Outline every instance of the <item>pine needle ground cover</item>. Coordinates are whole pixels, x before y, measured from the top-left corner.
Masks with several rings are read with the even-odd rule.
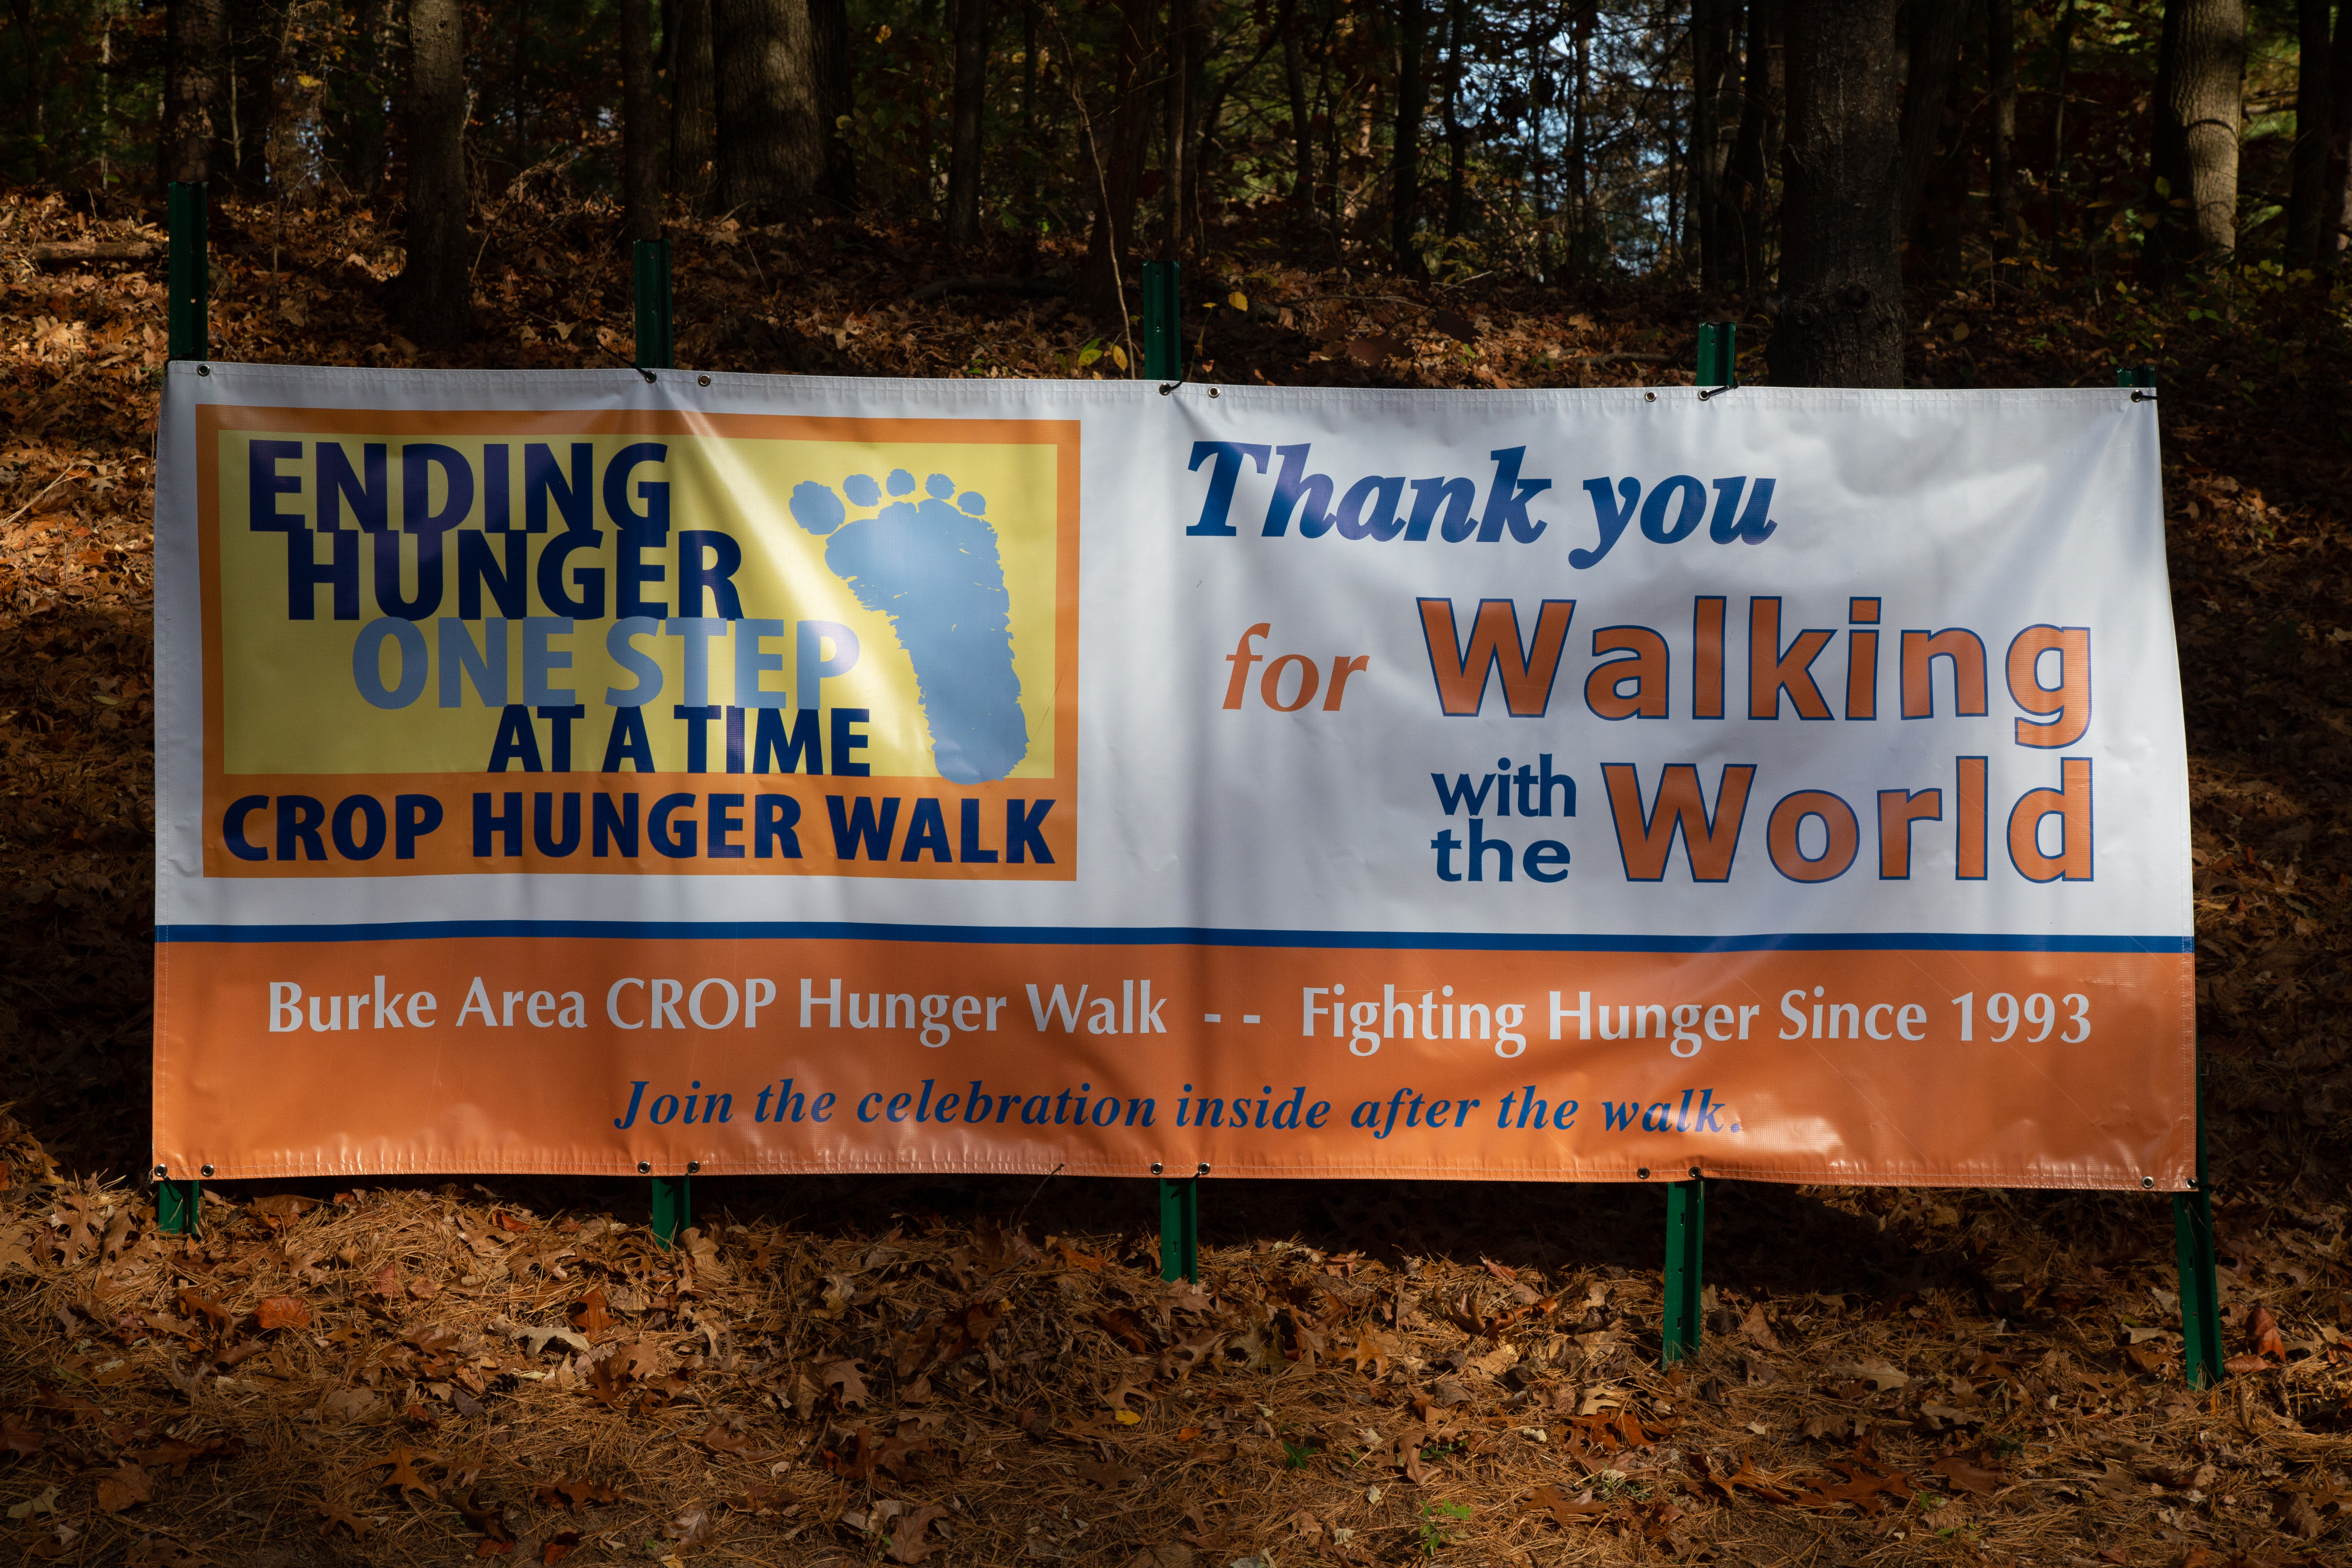
[[[0,972],[0,1543],[29,1559],[90,1564],[677,1561],[1085,1563],[1120,1568],[1327,1563],[2276,1563],[2341,1561],[2352,1539],[2352,1313],[2346,1306],[2347,793],[2345,332],[2339,300],[2306,279],[2235,268],[2168,300],[2012,268],[1914,300],[1910,380],[1928,385],[2105,384],[2118,363],[2159,365],[2171,556],[2193,752],[2200,1005],[2231,1378],[2210,1393],[2182,1384],[2168,1205],[2142,1196],[1720,1186],[1711,1201],[1706,1348],[1672,1373],[1657,1366],[1664,1198],[1644,1187],[1210,1183],[1199,1289],[1161,1284],[1144,1184],[953,1179],[701,1183],[698,1229],[671,1252],[654,1245],[635,1184],[461,1180],[213,1192],[196,1241],[156,1236],[142,1185],[152,945],[151,452],[163,324],[159,231],[0,194],[0,908],[11,960]],[[926,234],[840,223],[761,231],[717,224],[677,229],[680,363],[761,372],[908,375],[1121,375],[1127,335],[1076,314],[1059,293],[1080,258],[1043,245],[948,263]],[[1236,231],[1187,284],[1187,353],[1196,376],[1235,382],[1485,387],[1686,381],[1693,322],[1726,309],[1658,286],[1429,285],[1248,260],[1300,248]],[[213,327],[222,359],[415,364],[383,310],[398,248],[358,211],[226,205],[215,215]],[[625,366],[630,300],[609,213],[513,209],[485,215],[471,364]]]

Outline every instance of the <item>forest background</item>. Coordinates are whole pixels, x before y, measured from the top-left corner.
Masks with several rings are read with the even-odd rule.
[[[2352,148],[2352,8],[2314,0],[1700,0],[1692,5],[1410,0],[9,0],[0,53],[0,1545],[43,1560],[111,1565],[518,1560],[1074,1561],[1120,1568],[1424,1562],[2272,1563],[2338,1560],[2352,1538],[2352,1310],[2345,1300],[2352,867],[2346,195]],[[620,367],[632,362],[629,239],[673,241],[680,364],[763,373],[971,376],[1132,375],[1140,262],[1181,258],[1189,373],[1227,382],[1496,388],[1688,381],[1696,321],[1738,321],[1743,378],[1791,384],[2088,385],[2155,366],[2195,806],[2198,1009],[2231,1376],[2210,1392],[2184,1384],[2168,1209],[2138,1195],[1718,1186],[1710,1205],[1706,1343],[1692,1362],[1658,1367],[1662,1205],[1646,1189],[1217,1182],[1206,1193],[1201,1289],[1160,1285],[1149,1194],[1124,1184],[939,1179],[703,1183],[697,1229],[666,1251],[614,1185],[506,1178],[208,1191],[199,1241],[158,1236],[143,1164],[152,948],[152,443],[164,347],[163,184],[202,178],[213,198],[212,354],[253,362]]]

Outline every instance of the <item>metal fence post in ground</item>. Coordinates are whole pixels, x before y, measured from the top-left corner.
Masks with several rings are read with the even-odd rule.
[[[1171,260],[1146,262],[1143,270],[1143,376],[1166,386],[1182,379],[1179,262]],[[1190,1176],[1175,1179],[1156,1164],[1161,1240],[1162,1279],[1198,1281],[1199,1190],[1205,1164]]]
[[[636,240],[633,246],[635,289],[635,363],[640,370],[675,368],[675,343],[672,303],[671,244],[670,240]]]
[[[1737,322],[1701,322],[1698,329],[1696,384],[1704,388],[1731,390],[1738,386],[1736,342]]]
[[[1666,1184],[1666,1244],[1663,1276],[1662,1363],[1671,1365],[1697,1352],[1703,1333],[1703,1259],[1706,1182],[1695,1165],[1686,1179]],[[1704,390],[1727,391],[1737,387],[1736,322],[1702,322],[1698,329],[1695,382]],[[1713,393],[1702,390],[1703,399]]]
[[[168,358],[174,360],[208,359],[208,240],[207,187],[205,184],[173,182],[169,187],[167,310]]]
[[[206,187],[204,184],[173,182],[169,186],[167,302],[168,358],[174,360],[201,360],[208,357],[208,268]],[[153,1170],[157,1180],[156,1222],[159,1234],[183,1236],[196,1235],[200,1225],[201,1192],[198,1181],[171,1181],[168,1165],[159,1164]]]
[[[633,242],[635,365],[642,371],[675,367],[670,241],[664,239]],[[689,1162],[685,1175],[651,1177],[649,1228],[658,1245],[667,1249],[680,1232],[691,1226],[691,1181],[699,1163]]]
[[[1662,1324],[1662,1363],[1670,1365],[1696,1352],[1700,1345],[1703,1323],[1703,1251],[1706,1183],[1693,1166],[1689,1180],[1671,1182],[1666,1186],[1666,1236]]]
[[[2191,1387],[2210,1388],[2224,1376],[2221,1332],[2218,1309],[2218,1277],[2200,1088],[2197,1113],[2197,1172],[2195,1191],[2174,1195],[2179,1300],[2182,1315],[2186,1378]]]
[[[657,1243],[665,1248],[671,1247],[679,1233],[691,1226],[691,1191],[692,1174],[698,1167],[698,1162],[688,1162],[688,1173],[674,1177],[654,1176],[651,1181],[650,1228]]]
[[[2201,1059],[2192,1058],[2192,1099],[2196,1142],[2196,1170],[2193,1191],[2174,1195],[2179,1295],[2181,1311],[2186,1379],[2191,1387],[2210,1388],[2224,1377],[2221,1331],[2218,1309],[2218,1281],[2206,1136],[2201,1100]],[[2156,379],[2154,366],[2127,366],[2116,369],[2116,386],[2135,390],[2135,401],[2155,397]]]
[[[1180,263],[1171,259],[1145,263],[1143,270],[1144,378],[1165,384],[1181,381],[1183,375],[1181,334]]]
[[[1198,1281],[1199,1195],[1200,1180],[1208,1168],[1202,1164],[1192,1177],[1171,1179],[1157,1163],[1161,1240],[1161,1276],[1164,1281]]]
[[[2218,1299],[2218,1280],[2205,1124],[2201,1110],[2201,1057],[2193,1062],[2192,1099],[2196,1142],[2196,1171],[2193,1191],[2174,1195],[2179,1296],[2181,1311],[2186,1379],[2191,1387],[2212,1388],[2224,1377],[2224,1361]],[[2117,367],[2115,384],[2154,397],[2157,384],[2154,366]]]
[[[200,1219],[201,1190],[198,1183],[162,1179],[166,1166],[157,1165],[156,1223],[159,1234],[172,1236],[193,1236],[198,1233]]]

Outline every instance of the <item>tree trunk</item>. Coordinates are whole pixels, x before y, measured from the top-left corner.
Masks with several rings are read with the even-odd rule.
[[[1988,153],[1995,255],[2003,258],[2014,255],[2017,239],[2018,209],[2014,158],[2017,106],[2016,56],[2013,0],[1987,0],[1987,44],[1991,115]]]
[[[167,14],[167,49],[158,163],[163,182],[201,183],[229,172],[224,150],[227,120],[225,99],[227,65],[226,0],[171,0]]]
[[[1169,26],[1163,41],[1161,68],[1164,79],[1162,104],[1163,178],[1161,195],[1161,258],[1173,259],[1181,256],[1185,232],[1189,141],[1192,117],[1191,43],[1196,24],[1195,0],[1169,0]]]
[[[661,234],[661,193],[656,156],[658,140],[649,0],[620,0],[624,99],[624,237],[632,240],[657,240]]]
[[[2146,261],[2149,280],[2162,287],[2179,279],[2193,258],[2234,249],[2239,134],[2242,113],[2245,26],[2243,0],[2166,0],[2156,91],[2151,163],[2159,221],[2150,235]]]
[[[1089,312],[1115,336],[1124,336],[1127,316],[1123,288],[1131,280],[1125,264],[1133,236],[1141,160],[1150,123],[1150,92],[1145,68],[1154,50],[1158,0],[1119,0],[1120,37],[1114,79],[1114,105],[1104,137],[1102,117],[1090,114],[1084,132],[1097,205],[1087,258],[1087,302]]]
[[[1420,177],[1419,156],[1421,124],[1426,108],[1422,57],[1426,24],[1422,0],[1397,0],[1399,74],[1391,150],[1391,253],[1397,270],[1419,275],[1421,268],[1416,238]]]
[[[1782,308],[1769,343],[1770,379],[1779,385],[1899,386],[1904,331],[1898,224],[1903,179],[1896,29],[1901,0],[1812,0],[1790,7],[1786,18],[1787,137],[1783,153]]]
[[[1037,0],[1024,0],[1023,12],[1024,44],[1023,129],[1025,136],[1034,133],[1036,121],[1036,100],[1038,79]]]
[[[715,87],[712,46],[712,0],[676,0],[673,36],[666,41],[672,56],[670,174],[671,188],[689,211],[701,211],[715,184]]]
[[[1296,150],[1292,199],[1312,210],[1315,205],[1316,180],[1312,118],[1309,108],[1298,33],[1302,24],[1294,6],[1288,17],[1282,42],[1286,85],[1291,109],[1293,137]]]
[[[1023,89],[1019,189],[1022,195],[1022,226],[1031,245],[1034,247],[1037,229],[1036,216],[1045,204],[1045,170],[1052,162],[1038,126],[1037,101],[1039,80],[1038,0],[1023,0]]]
[[[1186,145],[1183,173],[1184,238],[1197,257],[1205,251],[1204,175],[1210,149],[1233,80],[1223,80],[1213,94],[1208,92],[1208,59],[1212,40],[1200,0],[1180,0],[1187,20],[1181,31],[1181,68],[1185,80],[1184,113]],[[1252,65],[1264,56],[1263,47]]]
[[[272,183],[268,150],[278,98],[277,85],[294,6],[271,0],[231,0],[228,20],[228,45],[236,145],[234,171],[215,167],[215,178],[232,173],[237,186],[249,193],[258,193]]]
[[[982,125],[989,22],[988,0],[954,0],[952,98],[945,236],[951,249],[961,253],[978,239]]]
[[[2051,252],[2057,251],[2064,220],[2063,199],[2067,163],[2066,118],[2074,36],[2078,19],[2075,0],[2060,0],[2062,8],[2053,30],[2055,58],[2051,157],[2046,176],[2048,239]]]
[[[2331,122],[2330,0],[2297,0],[2298,57],[2294,138],[2291,154],[2291,185],[2287,214],[2285,245],[2290,259],[2315,265],[2324,259],[2321,242],[2324,225],[2331,215],[2327,211],[2329,132]]]
[[[1324,132],[1320,166],[1324,172],[1325,210],[1330,225],[1329,232],[1335,261],[1343,252],[1339,226],[1343,218],[1341,185],[1342,164],[1341,108],[1332,84],[1333,56],[1338,37],[1335,18],[1327,20],[1318,44],[1316,93],[1317,109]]]
[[[835,212],[845,214],[856,210],[859,204],[853,144],[849,133],[856,110],[851,44],[845,0],[808,0],[819,87],[819,114],[824,140],[824,195]]]
[[[2319,225],[2317,261],[2322,268],[2334,267],[2341,251],[2348,206],[2352,208],[2352,16],[2336,27],[2330,53],[2328,139],[2328,159]]]
[[[1733,8],[1728,0],[1702,0],[1694,9],[1692,27],[1693,101],[1688,160],[1691,209],[1696,218],[1702,289],[1711,291],[1719,286],[1725,275],[1725,238],[1719,228],[1722,86],[1728,73]]]
[[[1736,246],[1737,277],[1748,289],[1762,288],[1769,271],[1764,265],[1765,218],[1772,199],[1770,169],[1780,154],[1780,120],[1783,80],[1780,0],[1748,0],[1747,77],[1740,89],[1739,128],[1732,139],[1730,162],[1724,173],[1723,207],[1727,232],[1726,248]]]
[[[410,336],[420,343],[446,348],[463,341],[470,312],[467,220],[468,205],[464,145],[467,102],[461,8],[458,0],[409,0],[410,71],[406,150],[408,171],[404,242],[407,256],[400,287],[403,321]]]
[[[385,138],[382,105],[387,95],[382,76],[384,57],[383,36],[390,20],[387,0],[358,0],[348,14],[347,43],[341,56],[350,61],[350,68],[331,79],[341,119],[340,151],[342,179],[350,190],[363,197],[372,196],[383,174]]]
[[[804,214],[817,203],[824,184],[825,140],[819,118],[821,97],[808,0],[713,0],[713,54],[717,104],[717,169],[720,205],[758,224]]]
[[[1902,160],[1901,232],[1909,233],[1936,153],[1946,107],[1951,96],[1968,8],[1963,0],[1935,0],[1909,6],[1908,64],[1902,100],[1901,135]]]
[[[1444,87],[1443,117],[1447,153],[1444,229],[1447,238],[1460,237],[1467,224],[1466,168],[1471,130],[1460,118],[1464,76],[1463,60],[1468,26],[1466,0],[1448,0],[1446,21],[1446,58]]]
[[[509,153],[509,180],[520,176],[532,163],[530,132],[532,97],[529,89],[530,4],[520,4],[513,8],[514,24],[509,48],[509,90],[511,136]]]
[[[1591,192],[1590,149],[1591,40],[1597,20],[1597,4],[1585,0],[1570,14],[1570,22],[1573,71],[1570,83],[1563,158],[1566,165],[1562,203],[1568,264],[1571,269],[1588,268],[1598,260],[1599,251],[1590,221]]]

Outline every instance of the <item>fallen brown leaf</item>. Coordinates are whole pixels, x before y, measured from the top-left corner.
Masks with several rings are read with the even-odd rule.
[[[365,1541],[370,1533],[369,1526],[354,1515],[346,1502],[322,1499],[314,1505],[314,1510],[321,1521],[318,1533],[323,1538],[331,1536],[338,1526],[347,1530],[355,1541]]]
[[[782,1510],[788,1501],[788,1495],[782,1488],[770,1483],[754,1483],[742,1495],[727,1500],[726,1507],[764,1518]]]
[[[854,1360],[843,1359],[825,1365],[820,1374],[820,1383],[824,1388],[835,1390],[837,1407],[846,1410],[864,1408],[870,1395],[862,1374],[862,1363]]]
[[[199,1317],[216,1333],[226,1333],[233,1324],[233,1316],[218,1302],[191,1287],[179,1289],[176,1298],[182,1310],[193,1317]]]
[[[517,1544],[514,1535],[504,1521],[500,1509],[495,1505],[485,1505],[480,1500],[478,1489],[471,1489],[465,1499],[454,1501],[457,1510],[486,1538],[476,1546],[476,1557],[488,1557],[513,1552]]]
[[[1123,1486],[1140,1483],[1144,1479],[1143,1471],[1134,1467],[1109,1462],[1099,1462],[1080,1458],[1074,1461],[1074,1468],[1081,1479],[1112,1490]]]
[[[730,1429],[723,1423],[715,1423],[697,1439],[715,1452],[756,1462],[768,1462],[781,1457],[778,1453],[766,1450],[754,1443],[750,1435]]]
[[[429,1500],[438,1496],[437,1489],[416,1473],[413,1467],[415,1460],[420,1457],[404,1445],[395,1445],[388,1458],[375,1462],[391,1466],[391,1471],[381,1484],[382,1489],[394,1490],[404,1495],[418,1494]]]
[[[625,1393],[627,1379],[618,1363],[625,1358],[615,1355],[607,1355],[593,1362],[585,1389],[591,1398],[609,1409],[616,1409]]]
[[[601,1287],[590,1290],[585,1297],[572,1304],[568,1314],[571,1322],[593,1341],[602,1335],[612,1322],[605,1296]]]
[[[244,1453],[245,1445],[241,1437],[232,1435],[205,1444],[197,1444],[173,1439],[164,1439],[128,1456],[131,1461],[148,1468],[168,1467],[173,1477],[184,1476],[190,1464],[198,1458],[234,1458]]]
[[[1392,1357],[1401,1352],[1401,1347],[1395,1339],[1371,1331],[1365,1331],[1346,1359],[1359,1371],[1368,1371],[1374,1379],[1381,1376],[1391,1366]]]
[[[582,1480],[562,1480],[536,1487],[533,1500],[541,1507],[562,1507],[574,1510],[589,1504],[605,1504],[618,1501],[620,1495],[616,1488],[610,1485]]]
[[[1943,1478],[1952,1488],[1979,1495],[1990,1495],[2006,1484],[2006,1478],[1996,1468],[1988,1468],[1958,1454],[1938,1459],[1927,1468],[1927,1473]]]
[[[932,1522],[948,1519],[950,1510],[938,1505],[926,1505],[900,1515],[891,1522],[890,1543],[886,1554],[893,1562],[910,1564],[919,1563],[943,1543],[935,1541],[926,1542],[923,1537]]]
[[[272,1296],[262,1300],[256,1310],[257,1326],[265,1332],[283,1328],[302,1329],[311,1326],[311,1315],[307,1306],[298,1299],[287,1296]]]
[[[1521,1512],[1540,1511],[1548,1512],[1555,1521],[1564,1527],[1581,1521],[1590,1521],[1609,1513],[1609,1505],[1586,1499],[1570,1499],[1559,1486],[1548,1484],[1538,1488],[1522,1508]]]
[[[109,1513],[116,1513],[152,1500],[152,1481],[147,1470],[139,1464],[125,1462],[116,1469],[101,1477],[96,1487],[96,1499],[100,1510]]]

